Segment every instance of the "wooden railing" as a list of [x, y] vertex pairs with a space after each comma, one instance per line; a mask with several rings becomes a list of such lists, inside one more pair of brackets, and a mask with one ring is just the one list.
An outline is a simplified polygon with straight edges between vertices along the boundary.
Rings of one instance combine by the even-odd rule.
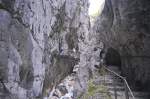
[[[134, 95], [130, 87], [129, 86], [129, 85], [126, 79], [124, 79], [126, 78], [122, 76], [115, 72], [116, 71], [111, 70], [105, 66], [102, 67], [114, 75], [120, 78], [120, 80], [121, 78], [124, 83], [125, 91], [125, 95], [126, 99], [129, 99], [129, 95], [128, 93], [129, 91], [132, 97], [132, 99], [135, 99]], [[117, 95], [116, 84], [114, 84], [114, 89], [115, 99], [117, 99]]]

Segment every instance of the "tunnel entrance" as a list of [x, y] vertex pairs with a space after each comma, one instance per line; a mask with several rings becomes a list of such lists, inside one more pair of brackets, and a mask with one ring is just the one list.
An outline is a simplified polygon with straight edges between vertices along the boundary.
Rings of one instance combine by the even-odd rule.
[[114, 65], [120, 67], [121, 67], [121, 59], [120, 55], [118, 51], [112, 48], [108, 48], [105, 58], [106, 65]]

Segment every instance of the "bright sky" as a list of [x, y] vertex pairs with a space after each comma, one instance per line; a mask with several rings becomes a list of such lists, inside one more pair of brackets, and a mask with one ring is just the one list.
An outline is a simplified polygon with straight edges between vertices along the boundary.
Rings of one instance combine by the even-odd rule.
[[89, 15], [94, 15], [98, 13], [100, 13], [98, 12], [102, 10], [100, 9], [104, 7], [102, 7], [104, 4], [105, 0], [89, 0], [90, 4], [89, 11]]

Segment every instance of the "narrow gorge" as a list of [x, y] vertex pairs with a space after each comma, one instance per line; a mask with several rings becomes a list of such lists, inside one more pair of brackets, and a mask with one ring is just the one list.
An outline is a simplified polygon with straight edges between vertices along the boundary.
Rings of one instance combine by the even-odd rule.
[[[116, 99], [116, 98], [112, 98], [110, 94], [105, 97], [101, 95], [94, 95], [95, 90], [99, 89], [98, 93], [103, 95], [103, 91], [107, 93], [107, 88], [103, 85], [99, 85], [98, 84], [104, 81], [100, 78], [104, 75], [108, 75], [104, 68], [114, 66], [115, 70], [120, 73], [121, 76], [125, 77], [131, 89], [132, 90], [146, 92], [148, 93], [148, 97], [144, 98], [134, 98], [137, 99], [149, 99], [150, 93], [150, 40], [150, 6], [150, 0], [93, 0], [99, 7], [96, 9], [90, 9], [91, 3], [92, 0], [0, 0], [0, 99]], [[110, 77], [114, 78], [111, 73]], [[119, 99], [127, 99], [125, 98], [117, 98]], [[88, 14], [92, 12], [92, 15]], [[93, 83], [97, 85], [99, 86], [93, 85]]]

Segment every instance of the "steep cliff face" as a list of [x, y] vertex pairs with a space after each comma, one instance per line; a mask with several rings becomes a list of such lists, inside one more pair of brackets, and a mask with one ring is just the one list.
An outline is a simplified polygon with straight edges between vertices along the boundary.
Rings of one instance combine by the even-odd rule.
[[104, 9], [102, 13], [97, 20], [95, 24], [94, 29], [97, 33], [98, 36], [97, 39], [103, 41], [105, 44], [105, 48], [111, 48], [111, 47], [120, 53], [121, 57], [122, 66], [122, 70], [124, 75], [127, 76], [128, 81], [134, 85], [136, 87], [140, 85], [144, 85], [144, 89], [149, 88], [145, 86], [150, 86], [150, 65], [149, 67], [150, 61], [150, 40], [149, 36], [150, 29], [149, 31], [150, 25], [150, 6], [149, 8], [150, 1], [148, 0], [106, 0]]
[[48, 90], [49, 90], [68, 74], [71, 73], [74, 66], [79, 61], [81, 56], [79, 54], [82, 48], [81, 47], [82, 43], [88, 40], [89, 22], [89, 18], [87, 13], [88, 11], [88, 0], [27, 0], [0, 0], [0, 79], [1, 83], [0, 85], [0, 89], [3, 94], [2, 98], [27, 99], [30, 97], [39, 97]]

